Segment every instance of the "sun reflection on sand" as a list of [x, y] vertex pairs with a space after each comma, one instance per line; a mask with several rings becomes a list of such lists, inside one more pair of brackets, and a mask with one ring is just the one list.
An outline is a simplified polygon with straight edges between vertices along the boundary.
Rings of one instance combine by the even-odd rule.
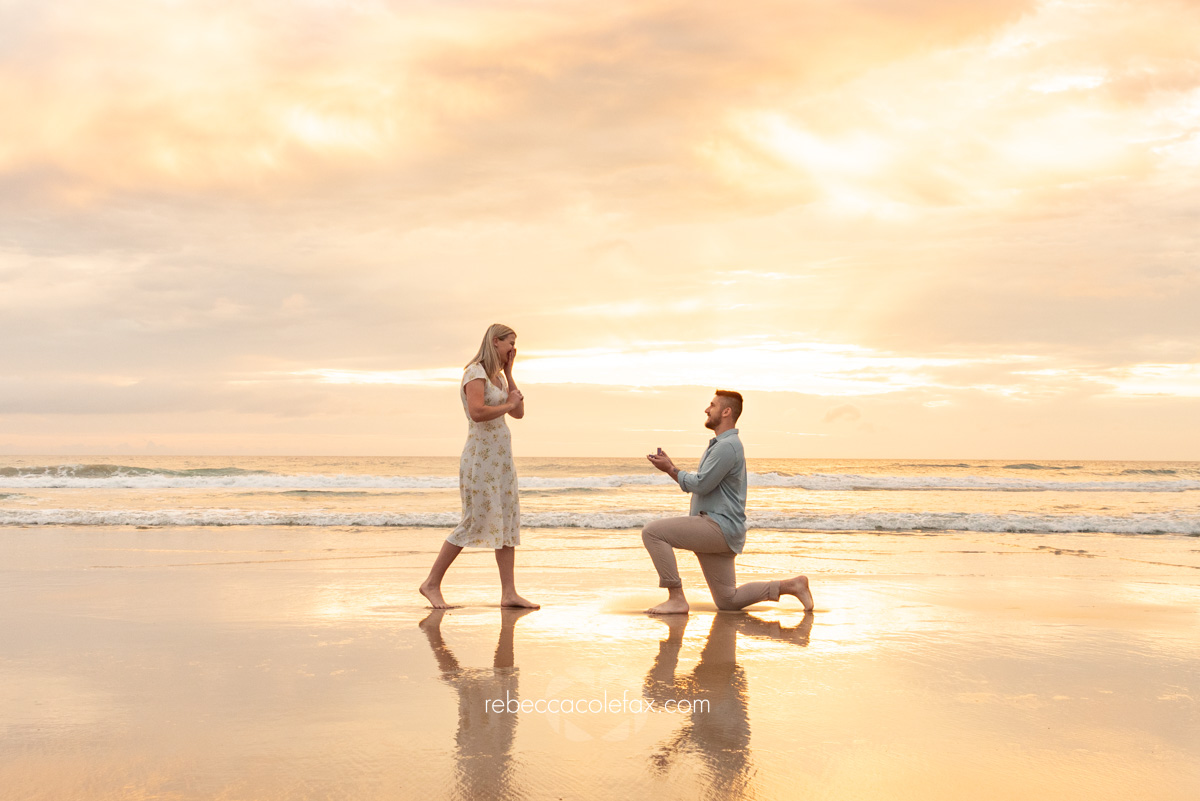
[[[738, 642], [763, 641], [776, 647], [808, 646], [814, 617], [810, 612], [788, 626], [744, 612], [648, 619], [613, 614], [610, 630], [628, 636], [635, 627], [641, 640], [657, 641], [658, 649], [630, 703], [630, 683], [639, 670], [627, 658], [610, 670], [586, 668], [582, 652], [575, 669], [559, 669], [547, 680], [543, 671], [536, 680], [518, 682], [520, 662], [537, 662], [532, 658], [515, 656], [530, 649], [514, 641], [537, 641], [545, 633], [525, 624], [540, 620], [551, 628], [563, 621], [529, 610], [498, 610], [487, 615], [499, 631], [492, 669], [463, 666], [443, 637], [442, 627], [447, 618], [446, 610], [432, 610], [419, 624], [434, 654], [441, 680], [453, 688], [458, 696], [458, 729], [455, 739], [458, 790], [466, 798], [520, 795], [524, 786], [536, 784], [515, 758], [518, 734], [543, 741], [549, 736], [576, 743], [623, 742], [644, 732], [658, 741], [645, 757], [648, 771], [664, 781], [685, 765], [696, 764], [700, 771], [699, 785], [715, 798], [751, 797], [756, 783], [751, 737], [750, 696], [752, 689], [738, 661]], [[607, 701], [610, 683], [613, 697], [623, 704], [620, 714], [554, 713], [541, 717], [531, 712], [533, 703], [597, 701], [601, 691]], [[646, 709], [682, 701], [688, 705], [686, 713], [657, 717]], [[502, 699], [512, 710], [490, 706]], [[684, 649], [699, 651], [682, 660]]]
[[[12, 528], [0, 588], [0, 673], [9, 689], [0, 719], [0, 783], [15, 797], [339, 798], [486, 797], [496, 788], [531, 799], [632, 797], [741, 799], [795, 797], [1005, 801], [1012, 798], [1192, 800], [1196, 775], [1198, 582], [1193, 538], [950, 534], [905, 537], [853, 532], [785, 540], [764, 536], [770, 560], [827, 556], [813, 582], [817, 610], [808, 616], [784, 605], [718, 613], [698, 589], [692, 615], [666, 621], [637, 612], [659, 593], [613, 539], [563, 532], [577, 547], [522, 566], [522, 589], [547, 607], [527, 614], [499, 609], [490, 553], [463, 570], [454, 589], [467, 607], [433, 614], [415, 591], [440, 538], [400, 528], [306, 536], [292, 529], [160, 531]], [[484, 712], [483, 700], [506, 692], [521, 703], [553, 698], [688, 701], [691, 707], [671, 714], [629, 710], [601, 715]], [[257, 540], [244, 546], [264, 558], [229, 560], [231, 535]], [[150, 537], [167, 539], [148, 558], [133, 549]], [[139, 555], [111, 569], [114, 549]], [[681, 562], [689, 588], [701, 581], [698, 571]]]

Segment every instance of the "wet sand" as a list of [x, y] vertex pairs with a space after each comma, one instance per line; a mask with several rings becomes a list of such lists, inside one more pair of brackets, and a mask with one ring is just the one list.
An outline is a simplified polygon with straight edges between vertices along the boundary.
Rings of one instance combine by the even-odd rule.
[[[546, 607], [530, 614], [500, 610], [494, 562], [489, 552], [466, 552], [449, 574], [444, 593], [465, 608], [432, 613], [415, 591], [445, 533], [429, 529], [161, 528], [0, 528], [0, 798], [7, 799], [807, 798], [828, 799], [1193, 799], [1200, 786], [1200, 542], [1187, 537], [933, 533], [914, 534], [753, 532], [738, 573], [745, 580], [807, 572], [812, 579], [817, 611], [806, 616], [792, 598], [739, 613], [716, 612], [692, 559], [680, 559], [694, 610], [687, 619], [652, 619], [639, 612], [662, 598], [636, 532], [529, 531], [518, 557], [518, 589]], [[589, 711], [560, 711], [567, 700]]]

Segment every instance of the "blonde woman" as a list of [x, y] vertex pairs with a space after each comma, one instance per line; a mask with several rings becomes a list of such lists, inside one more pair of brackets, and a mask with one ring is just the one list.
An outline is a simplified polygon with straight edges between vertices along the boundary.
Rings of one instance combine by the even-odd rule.
[[443, 544], [428, 577], [419, 589], [434, 609], [452, 608], [442, 597], [441, 583], [445, 573], [464, 547], [486, 547], [495, 549], [501, 584], [501, 603], [503, 607], [540, 608], [516, 593], [514, 578], [515, 548], [519, 543], [520, 514], [516, 475], [513, 463], [510, 434], [505, 417], [523, 418], [524, 412], [523, 397], [511, 375], [516, 353], [516, 334], [509, 326], [494, 324], [488, 328], [477, 354], [466, 366], [460, 388], [460, 397], [469, 421], [468, 437], [460, 459], [460, 490], [463, 520]]

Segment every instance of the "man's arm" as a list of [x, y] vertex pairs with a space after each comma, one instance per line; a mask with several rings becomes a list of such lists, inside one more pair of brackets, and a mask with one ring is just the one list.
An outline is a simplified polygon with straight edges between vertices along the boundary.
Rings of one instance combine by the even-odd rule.
[[725, 442], [718, 442], [710, 448], [699, 469], [694, 473], [676, 471], [676, 480], [684, 491], [693, 493], [706, 494], [713, 491], [719, 484], [739, 463], [733, 446]]

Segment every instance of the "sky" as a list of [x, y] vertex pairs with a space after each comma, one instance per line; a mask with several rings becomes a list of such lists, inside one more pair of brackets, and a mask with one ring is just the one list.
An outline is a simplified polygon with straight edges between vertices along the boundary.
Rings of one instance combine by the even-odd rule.
[[0, 0], [0, 452], [11, 454], [256, 454], [457, 455], [466, 433], [457, 380], [492, 321], [518, 331], [516, 379], [526, 396], [527, 418], [511, 422], [517, 456], [637, 456], [655, 448], [696, 456], [707, 442], [703, 412], [717, 387], [741, 390], [747, 402], [739, 428], [751, 457], [1193, 460], [1200, 454], [1200, 1], [824, 0], [743, 3], [645, 0], [237, 0]]

